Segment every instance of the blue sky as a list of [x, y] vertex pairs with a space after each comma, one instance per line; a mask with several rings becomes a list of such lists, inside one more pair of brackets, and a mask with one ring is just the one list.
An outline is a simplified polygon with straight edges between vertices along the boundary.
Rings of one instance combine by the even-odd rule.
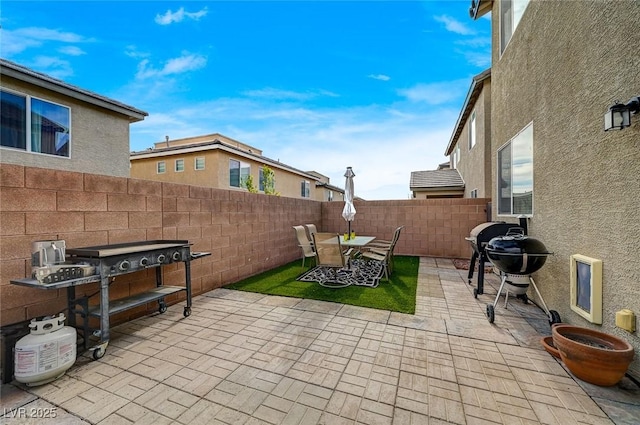
[[245, 1], [223, 2], [195, 1], [172, 2], [152, 1], [2, 1], [0, 56], [4, 58], [148, 112], [149, 116], [142, 122], [131, 125], [131, 150], [143, 150], [168, 135], [170, 139], [219, 133], [261, 149], [264, 155], [303, 170], [314, 170], [331, 177], [331, 183], [342, 188], [347, 165], [355, 169], [355, 195], [368, 199], [408, 199], [410, 171], [433, 169], [446, 160], [444, 152], [473, 76], [490, 67], [490, 19], [470, 20], [468, 13], [470, 0], [414, 1], [317, 1]]

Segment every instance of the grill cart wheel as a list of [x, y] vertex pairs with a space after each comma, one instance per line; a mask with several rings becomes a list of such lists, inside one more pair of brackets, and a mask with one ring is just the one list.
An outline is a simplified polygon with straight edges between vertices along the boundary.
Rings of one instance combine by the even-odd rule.
[[562, 323], [561, 320], [560, 316], [558, 312], [554, 310], [549, 310], [550, 319], [549, 322], [552, 327], [555, 324]]
[[183, 315], [185, 318], [190, 316], [191, 314], [191, 307], [185, 307], [184, 310]]
[[489, 323], [494, 323], [495, 317], [495, 310], [493, 304], [487, 304], [486, 309], [486, 313]]
[[474, 298], [477, 298], [478, 296], [478, 292], [477, 288], [474, 288], [473, 292]]
[[94, 360], [98, 360], [105, 356], [106, 351], [107, 350], [102, 347], [97, 347], [99, 348], [94, 349], [93, 354], [92, 353]]
[[159, 306], [158, 310], [161, 315], [167, 311], [167, 307], [166, 303], [163, 302], [159, 302]]

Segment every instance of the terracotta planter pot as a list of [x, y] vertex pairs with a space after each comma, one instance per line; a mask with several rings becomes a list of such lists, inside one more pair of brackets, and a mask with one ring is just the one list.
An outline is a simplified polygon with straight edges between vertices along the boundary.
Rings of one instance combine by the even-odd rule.
[[551, 336], [547, 336], [542, 338], [541, 337], [540, 341], [545, 350], [553, 356], [559, 359], [561, 359], [560, 354], [558, 350], [555, 346], [553, 342], [553, 337]]
[[602, 386], [613, 386], [622, 379], [634, 357], [634, 349], [627, 341], [609, 334], [587, 328], [563, 324], [552, 328], [553, 342], [558, 351], [563, 362], [574, 375], [583, 381]]

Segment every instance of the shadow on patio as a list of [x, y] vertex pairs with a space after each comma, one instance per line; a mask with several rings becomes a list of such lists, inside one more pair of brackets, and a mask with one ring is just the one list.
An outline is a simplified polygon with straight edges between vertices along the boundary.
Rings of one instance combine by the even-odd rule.
[[65, 376], [49, 384], [34, 388], [2, 386], [3, 424], [35, 423], [24, 415], [55, 414], [55, 418], [36, 420], [40, 424], [124, 424], [128, 423], [239, 424], [295, 424], [560, 423], [638, 423], [640, 419], [640, 391], [628, 378], [615, 388], [599, 388], [573, 379], [560, 363], [542, 349], [538, 339], [551, 332], [545, 314], [534, 306], [511, 298], [507, 311], [499, 304], [494, 325], [489, 324], [484, 314], [485, 304], [493, 299], [499, 283], [495, 275], [486, 274], [487, 293], [475, 299], [466, 280], [466, 271], [455, 269], [451, 260], [421, 258], [415, 316], [325, 302], [216, 289], [195, 298], [191, 317], [183, 318], [181, 305], [174, 305], [164, 314], [145, 317], [114, 327], [108, 354], [98, 362], [82, 355]]

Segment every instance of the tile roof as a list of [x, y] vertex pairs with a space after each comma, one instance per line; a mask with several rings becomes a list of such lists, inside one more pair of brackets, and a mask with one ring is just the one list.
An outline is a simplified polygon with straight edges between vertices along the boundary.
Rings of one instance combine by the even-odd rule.
[[458, 188], [464, 188], [464, 182], [457, 169], [444, 169], [442, 170], [437, 170], [415, 171], [411, 173], [410, 186], [411, 190], [415, 189]]

